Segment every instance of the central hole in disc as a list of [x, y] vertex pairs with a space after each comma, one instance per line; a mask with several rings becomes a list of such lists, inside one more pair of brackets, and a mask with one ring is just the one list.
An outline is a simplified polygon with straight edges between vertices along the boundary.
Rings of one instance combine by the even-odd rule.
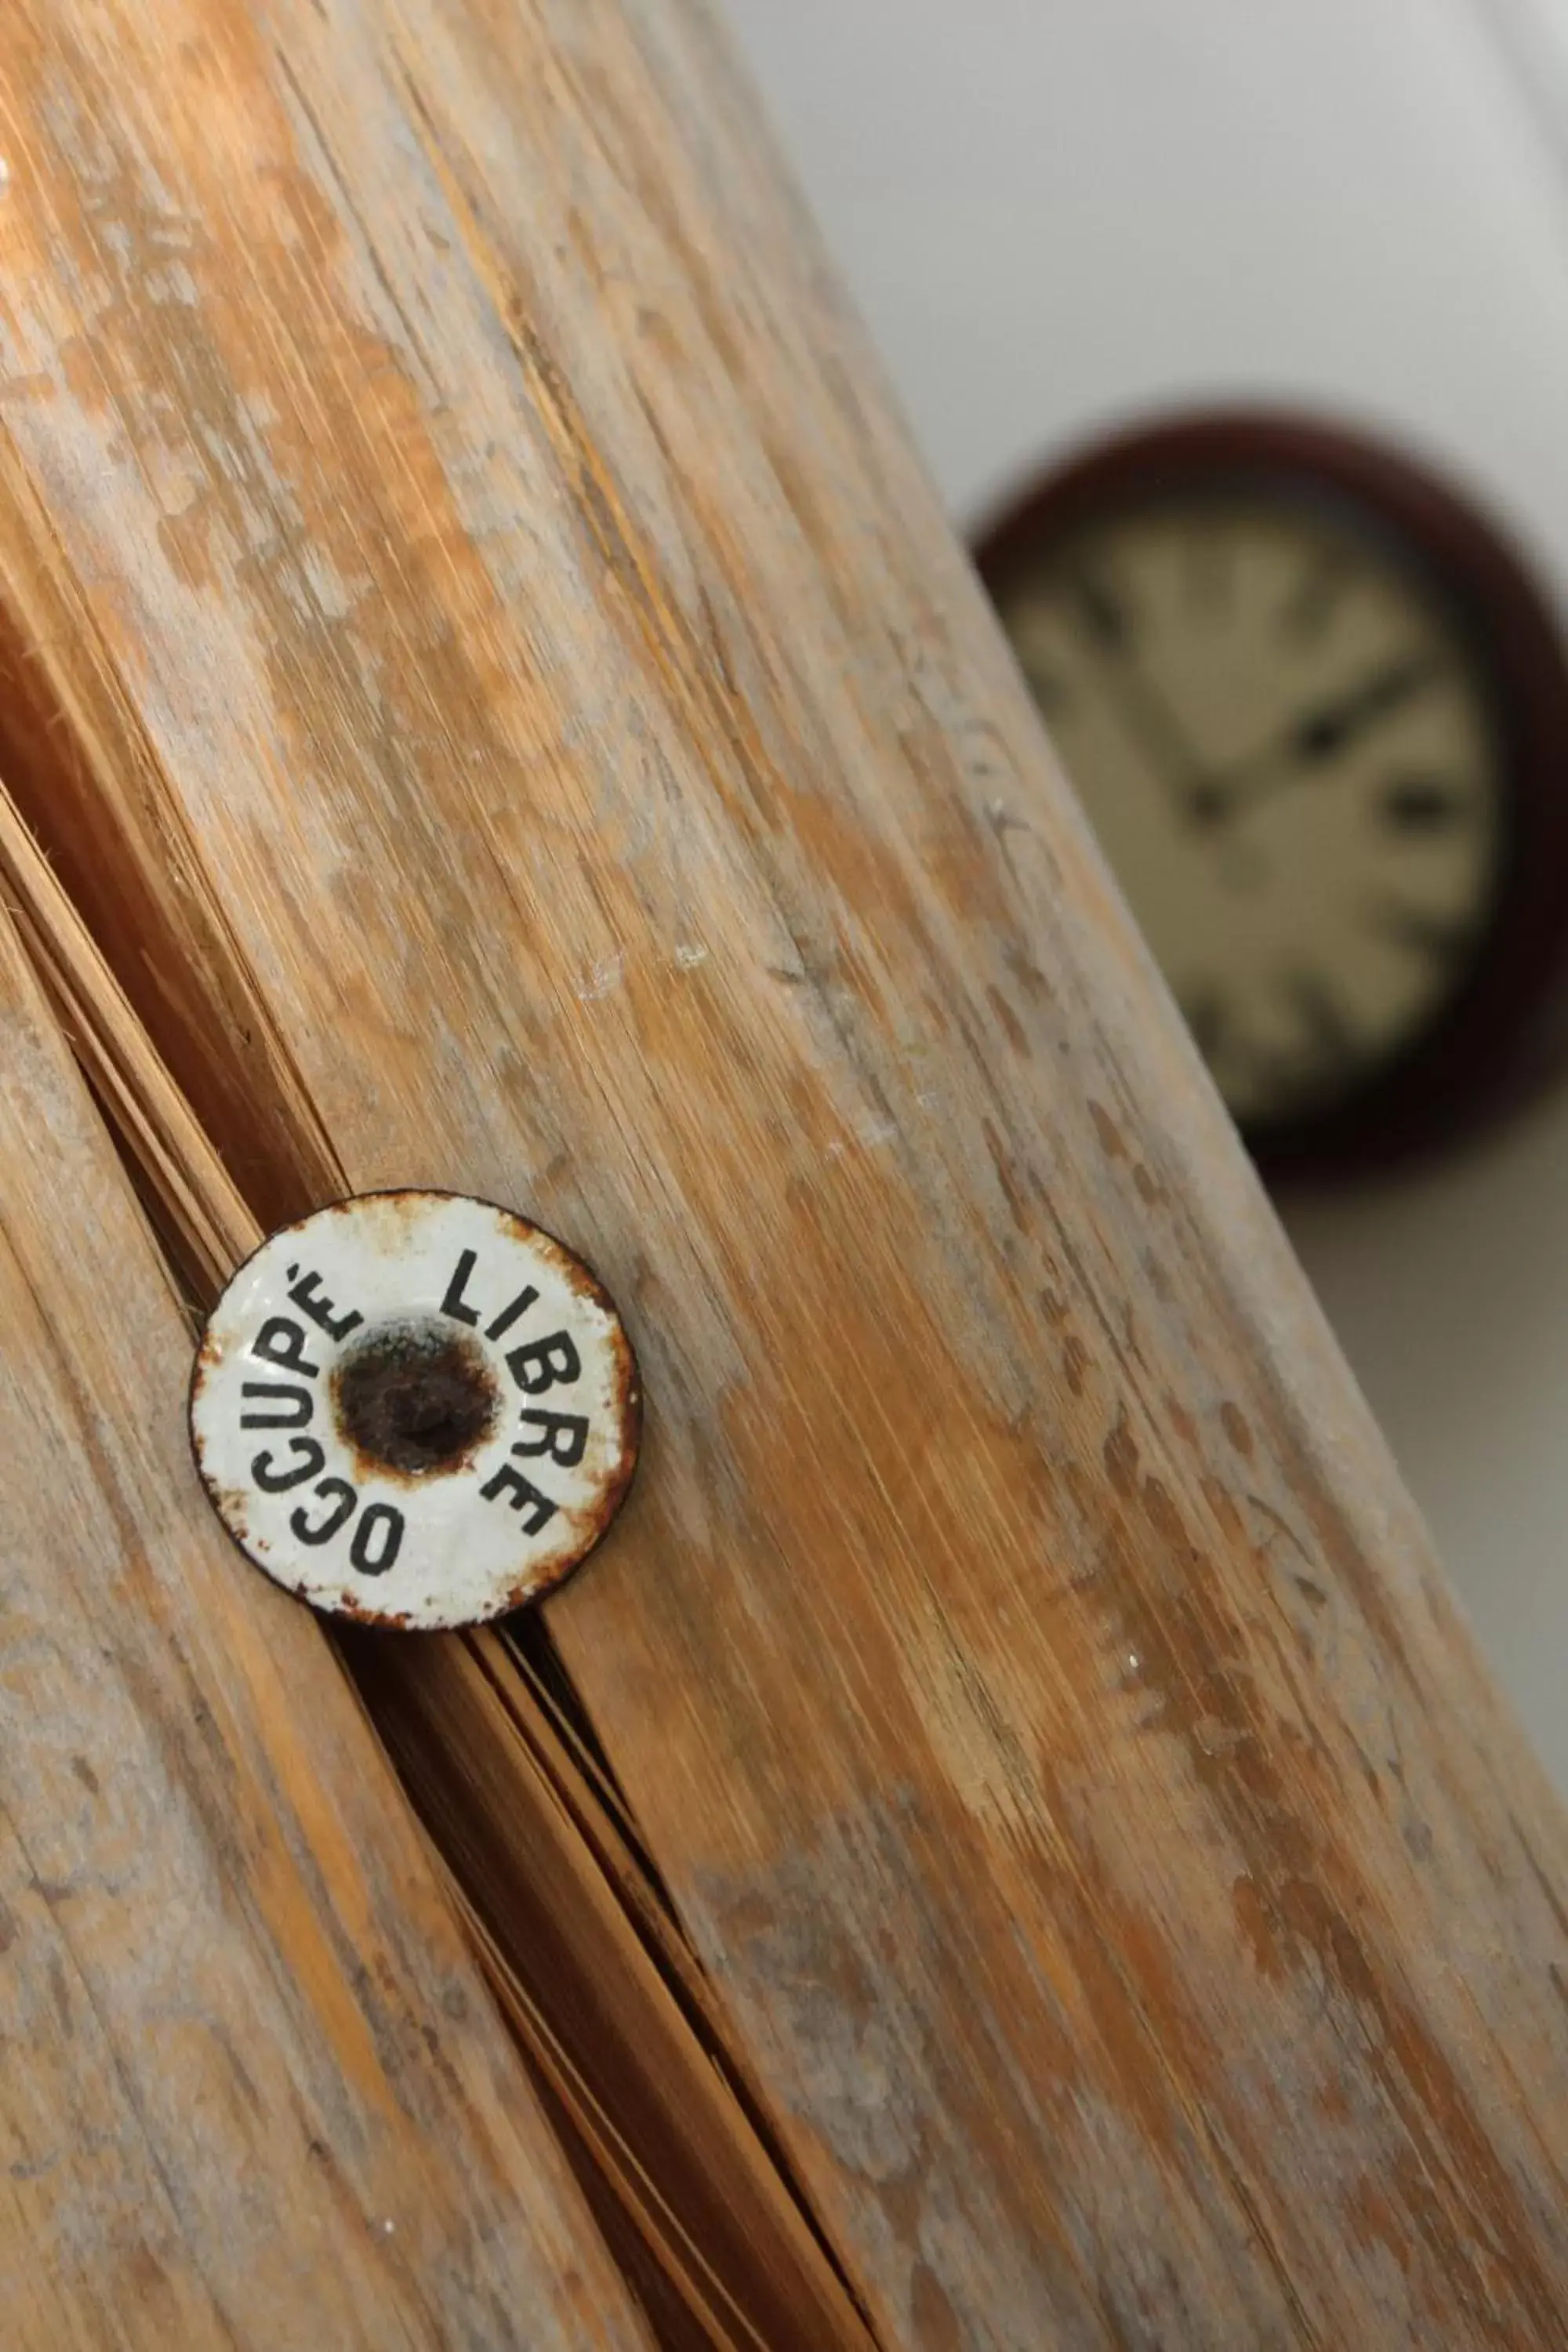
[[485, 1355], [474, 1339], [433, 1318], [413, 1318], [371, 1329], [347, 1351], [331, 1374], [339, 1425], [348, 1441], [372, 1462], [407, 1475], [461, 1467], [495, 1427], [500, 1399]]

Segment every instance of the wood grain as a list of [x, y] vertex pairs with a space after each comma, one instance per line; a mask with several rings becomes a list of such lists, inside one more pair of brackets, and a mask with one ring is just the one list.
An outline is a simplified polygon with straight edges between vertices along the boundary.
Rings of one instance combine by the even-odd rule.
[[100, 2347], [635, 2347], [646, 2341], [429, 1873], [395, 1787], [314, 1623], [237, 1562], [196, 1490], [178, 1412], [190, 1335], [121, 1170], [9, 931], [0, 925], [0, 1321], [7, 1337], [0, 1402], [0, 2287], [5, 2342], [25, 2352]]
[[[351, 1639], [353, 1628], [326, 1628], [437, 1844], [432, 1857], [607, 2240], [663, 2346], [869, 2352], [869, 2339], [768, 2133], [743, 2052], [728, 2045], [709, 1982], [674, 1919], [636, 1828], [540, 1627], [483, 1628], [436, 1639]], [[0, 784], [0, 877], [21, 941], [150, 1212], [195, 1318], [264, 1238], [100, 952]]]
[[634, 1925], [612, 1875], [584, 1869], [582, 1821], [597, 1826], [521, 1676], [510, 1673], [503, 1642], [490, 1631], [417, 1641], [345, 1629], [342, 1644], [370, 1712], [487, 1939], [492, 1923], [511, 1962], [497, 1987], [532, 2008], [523, 2033], [564, 2106], [595, 2127], [596, 2166], [681, 2280], [686, 2300], [705, 2324], [700, 2340], [734, 2352], [877, 2352], [748, 2121]]
[[0, 221], [0, 574], [16, 680], [0, 740], [32, 820], [251, 1204], [268, 1217], [348, 1184], [452, 1184], [514, 1202], [593, 1261], [633, 1325], [650, 1408], [639, 1486], [605, 1547], [549, 1612], [553, 1632], [847, 2272], [889, 2347], [1558, 2346], [1568, 2296], [1568, 1844], [1562, 1813], [1479, 1668], [1396, 1477], [1049, 761], [1024, 694], [740, 86], [698, 8], [586, 0], [14, 0], [0, 78], [10, 190]]
[[[864, 2323], [806, 2218], [799, 2189], [757, 2117], [764, 2107], [742, 2053], [727, 2044], [710, 1984], [678, 1927], [626, 1806], [584, 1726], [546, 1636], [519, 1620], [511, 1634], [487, 1628], [428, 1639], [383, 1639], [325, 1627], [435, 1840], [434, 1863], [609, 2242], [663, 2345], [752, 2352], [872, 2352]], [[152, 1216], [195, 1320], [264, 1238], [108, 966], [0, 783], [0, 878], [24, 949]]]

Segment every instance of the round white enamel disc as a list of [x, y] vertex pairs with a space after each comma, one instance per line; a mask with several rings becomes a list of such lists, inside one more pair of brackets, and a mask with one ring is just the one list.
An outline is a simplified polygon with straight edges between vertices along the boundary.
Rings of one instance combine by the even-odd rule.
[[486, 1621], [553, 1586], [594, 1547], [618, 1507], [635, 1469], [641, 1409], [636, 1361], [612, 1302], [586, 1267], [553, 1238], [503, 1208], [458, 1195], [406, 1190], [353, 1197], [273, 1234], [234, 1276], [209, 1319], [193, 1374], [189, 1416], [197, 1466], [217, 1512], [240, 1549], [278, 1582], [321, 1610], [401, 1628], [448, 1628]]

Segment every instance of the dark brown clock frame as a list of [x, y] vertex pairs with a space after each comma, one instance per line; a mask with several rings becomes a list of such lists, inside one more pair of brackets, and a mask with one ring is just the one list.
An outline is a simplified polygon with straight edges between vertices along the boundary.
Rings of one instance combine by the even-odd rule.
[[1402, 1162], [1479, 1133], [1523, 1101], [1568, 1060], [1568, 661], [1557, 616], [1503, 533], [1425, 467], [1352, 430], [1289, 415], [1237, 411], [1181, 417], [1124, 431], [1056, 467], [997, 512], [977, 534], [973, 551], [984, 583], [994, 596], [1043, 549], [1081, 525], [1169, 499], [1258, 494], [1333, 518], [1420, 583], [1447, 611], [1486, 686], [1501, 750], [1500, 862], [1489, 920], [1448, 1005], [1416, 1042], [1370, 1073], [1363, 1086], [1315, 1113], [1243, 1130], [1252, 1153], [1270, 1179], [1335, 1177]]

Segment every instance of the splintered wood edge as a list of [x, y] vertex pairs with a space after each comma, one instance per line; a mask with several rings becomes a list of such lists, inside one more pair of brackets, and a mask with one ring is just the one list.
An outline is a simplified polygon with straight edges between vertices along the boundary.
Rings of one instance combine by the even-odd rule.
[[[10, 2317], [28, 2343], [121, 2341], [130, 2310], [184, 2342], [260, 2343], [245, 2314], [294, 2339], [316, 2328], [345, 2345], [468, 2341], [497, 2308], [526, 2308], [557, 2352], [647, 2342], [430, 1874], [395, 1783], [304, 1616], [272, 1603], [258, 1580], [237, 1579], [184, 1463], [177, 1416], [148, 1410], [148, 1393], [174, 1398], [189, 1344], [152, 1238], [9, 919], [0, 913], [0, 992], [6, 1000], [8, 1379], [5, 1384], [10, 1730], [5, 1880], [10, 1980], [38, 2013], [10, 2063], [12, 2123], [44, 2157], [16, 2167], [6, 2271], [21, 2286]], [[58, 1874], [46, 1901], [29, 1852]], [[40, 2231], [59, 2259], [37, 2263]]]
[[[0, 868], [21, 942], [61, 1021], [64, 1035], [117, 1136], [166, 1213], [177, 1266], [206, 1301], [260, 1244], [262, 1233], [92, 939], [0, 782]], [[519, 1749], [548, 1774], [580, 1845], [579, 1872], [608, 1888], [655, 1962], [705, 2022], [702, 2040], [686, 2028], [687, 2083], [671, 2121], [709, 2116], [732, 2183], [744, 2182], [758, 2258], [799, 2279], [806, 2340], [868, 2350], [873, 2341], [803, 2219], [798, 2185], [786, 2182], [713, 2065], [719, 2056], [738, 2082], [748, 2075], [742, 2053], [723, 2053], [725, 2029], [689, 1950], [638, 1881], [618, 1796], [565, 1747], [565, 1727], [550, 1729], [520, 1657], [491, 1631], [444, 1636], [465, 1645], [512, 1725]], [[495, 1928], [489, 1926], [426, 1827], [439, 1875], [521, 2047], [552, 2084], [677, 2294], [718, 2345], [755, 2345], [755, 2333], [594, 2095]], [[600, 1990], [647, 2000], [610, 1948], [603, 1957]], [[463, 1749], [491, 1727], [470, 1714], [451, 1731]], [[350, 1657], [344, 1670], [368, 1723], [376, 1729], [377, 1708], [366, 1706]]]

